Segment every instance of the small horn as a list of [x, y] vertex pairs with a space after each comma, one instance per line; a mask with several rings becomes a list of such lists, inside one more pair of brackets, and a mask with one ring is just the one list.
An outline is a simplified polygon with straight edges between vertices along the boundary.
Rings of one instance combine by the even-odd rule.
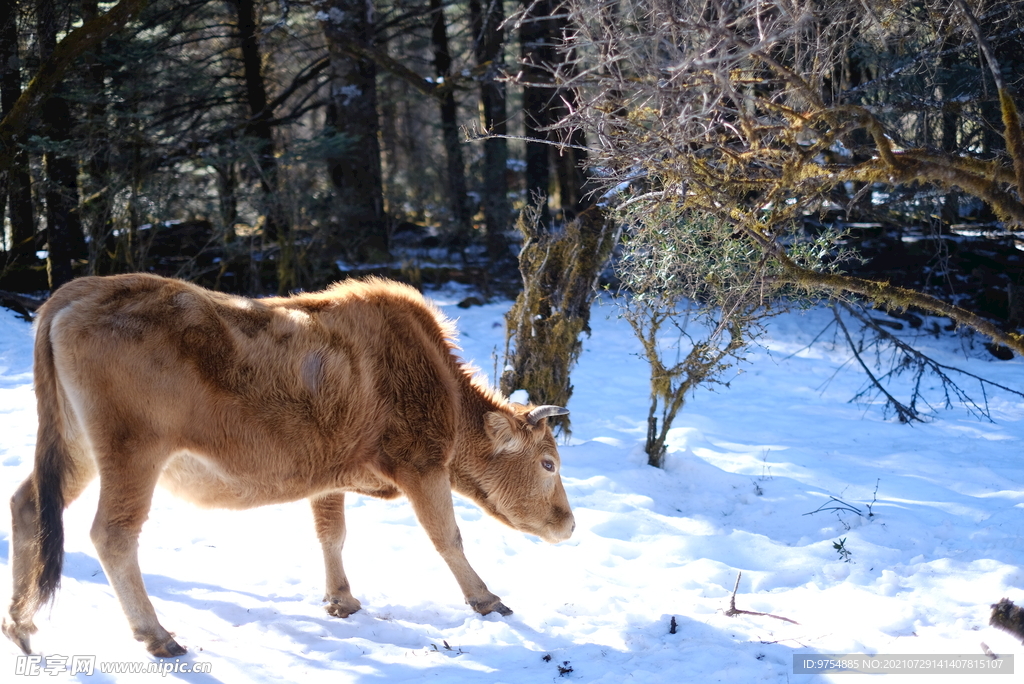
[[526, 418], [529, 423], [534, 426], [538, 425], [539, 421], [552, 416], [559, 416], [569, 414], [569, 410], [563, 407], [551, 405], [543, 405], [537, 407], [530, 411]]

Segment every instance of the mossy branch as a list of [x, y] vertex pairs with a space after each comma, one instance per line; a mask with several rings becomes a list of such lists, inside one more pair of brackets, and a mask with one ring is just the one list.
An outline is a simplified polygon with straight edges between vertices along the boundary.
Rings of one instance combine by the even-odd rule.
[[999, 94], [1002, 119], [1004, 126], [1004, 137], [1012, 159], [1018, 195], [1024, 201], [1024, 134], [1016, 105], [1003, 78], [998, 62], [975, 17], [964, 0], [954, 0], [966, 19], [985, 58]]
[[989, 204], [998, 216], [1017, 225], [1024, 225], [1024, 204], [1016, 197], [1000, 188], [999, 183], [1015, 183], [1014, 171], [996, 162], [986, 162], [916, 149], [890, 153], [854, 166], [841, 167], [821, 165], [809, 162], [802, 165], [791, 173], [790, 179], [796, 182], [820, 181], [827, 180], [831, 185], [848, 181], [889, 184], [915, 182], [936, 185], [948, 190], [956, 186]]
[[1024, 133], [1022, 133], [1020, 118], [1014, 101], [1006, 89], [1000, 89], [999, 92], [1003, 122], [1005, 127], [1004, 136], [1012, 158], [1016, 179], [1016, 185], [1018, 196], [1024, 199]]
[[989, 337], [994, 341], [1024, 356], [1024, 335], [1006, 332], [987, 320], [967, 310], [923, 293], [882, 282], [835, 273], [823, 273], [800, 267], [782, 253], [779, 260], [784, 260], [785, 268], [783, 277], [791, 283], [812, 290], [825, 290], [836, 294], [847, 293], [860, 295], [880, 307], [898, 310], [905, 310], [915, 307], [934, 314], [948, 317], [956, 323], [973, 329]]

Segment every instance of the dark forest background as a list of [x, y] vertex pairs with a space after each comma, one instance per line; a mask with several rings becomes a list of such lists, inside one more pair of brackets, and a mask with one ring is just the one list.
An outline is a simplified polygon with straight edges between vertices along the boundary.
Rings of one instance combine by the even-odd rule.
[[[483, 292], [521, 285], [516, 259], [524, 236], [516, 221], [533, 201], [529, 230], [556, 234], [581, 214], [591, 227], [626, 222], [607, 201], [613, 180], [622, 198], [630, 169], [642, 164], [620, 149], [621, 166], [607, 159], [608, 113], [655, 136], [675, 134], [646, 122], [639, 93], [660, 83], [613, 51], [579, 40], [581, 24], [594, 20], [610, 35], [650, 39], [617, 41], [614, 50], [637, 50], [690, 36], [741, 35], [764, 17], [792, 14], [798, 30], [812, 20], [846, 27], [842, 33], [808, 32], [801, 39], [807, 51], [820, 50], [816, 67], [781, 42], [763, 54], [779, 63], [819, 70], [823, 107], [840, 104], [868, 111], [902, 150], [925, 150], [939, 160], [969, 160], [1005, 171], [978, 171], [976, 188], [932, 172], [882, 178], [856, 174], [828, 188], [828, 201], [802, 208], [803, 230], [837, 227], [858, 258], [843, 262], [847, 272], [924, 291], [971, 310], [1007, 331], [1024, 323], [1024, 287], [1018, 217], [995, 200], [1021, 201], [1012, 177], [1014, 156], [999, 93], [1015, 98], [1024, 69], [1024, 13], [1019, 2], [968, 2], [1005, 79], [1000, 84], [955, 2], [657, 2], [458, 0], [120, 0], [20, 0], [0, 4], [0, 145], [0, 291], [40, 294], [78, 275], [147, 271], [184, 278], [218, 289], [254, 295], [317, 288], [346, 275], [378, 272], [417, 283], [455, 278], [478, 284]], [[835, 121], [844, 131], [814, 153], [838, 168], [851, 169], [876, 155], [871, 126]], [[755, 99], [779, 86], [754, 68], [739, 81]], [[614, 97], [587, 88], [615, 75]], [[689, 134], [682, 129], [666, 155], [685, 151]], [[737, 39], [727, 50], [757, 53], [758, 44]], [[658, 21], [676, 22], [683, 33], [651, 30]], [[649, 179], [629, 186], [635, 195], [651, 190]], [[579, 116], [595, 105], [607, 118]], [[633, 131], [630, 146], [646, 144]]]
[[[114, 2], [41, 0], [4, 3], [0, 10], [2, 109], [8, 123], [0, 198], [4, 229], [0, 255], [0, 289], [26, 291], [52, 289], [74, 276], [144, 270], [190, 279], [218, 289], [254, 294], [317, 288], [350, 272], [387, 269], [414, 280], [434, 268], [485, 275], [495, 271], [514, 274], [513, 220], [531, 195], [548, 196], [553, 219], [570, 217], [586, 205], [583, 172], [573, 151], [522, 140], [554, 138], [545, 128], [563, 105], [546, 89], [513, 84], [545, 79], [527, 64], [558, 59], [554, 48], [565, 25], [549, 3], [525, 8], [491, 0], [374, 3], [367, 0], [120, 2], [128, 17], [103, 40], [89, 42], [71, 30], [114, 12]], [[19, 111], [15, 104], [60, 43], [78, 53], [30, 113]], [[486, 132], [494, 137], [466, 143]]]

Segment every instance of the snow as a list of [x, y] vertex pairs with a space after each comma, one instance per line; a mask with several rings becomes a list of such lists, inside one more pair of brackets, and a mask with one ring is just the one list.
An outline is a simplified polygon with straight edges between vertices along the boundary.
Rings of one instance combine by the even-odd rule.
[[[864, 383], [845, 350], [824, 340], [808, 347], [832, 316], [825, 308], [774, 318], [763, 341], [725, 386], [697, 391], [676, 421], [665, 471], [649, 467], [642, 449], [648, 406], [648, 374], [628, 326], [608, 301], [594, 309], [593, 330], [573, 376], [572, 439], [561, 448], [563, 478], [578, 524], [572, 540], [553, 546], [504, 527], [461, 498], [455, 502], [468, 557], [490, 588], [516, 612], [508, 617], [474, 615], [404, 500], [386, 502], [349, 495], [345, 568], [364, 610], [341, 621], [322, 610], [323, 567], [308, 508], [303, 502], [242, 512], [202, 511], [159, 491], [140, 541], [140, 564], [160, 620], [190, 650], [180, 663], [209, 663], [210, 673], [172, 676], [199, 682], [392, 682], [428, 679], [447, 682], [862, 682], [868, 675], [794, 674], [793, 654], [982, 654], [982, 643], [999, 655], [1020, 655], [1022, 646], [1011, 636], [987, 625], [991, 605], [1004, 596], [1024, 604], [1024, 457], [1024, 399], [990, 394], [994, 423], [980, 422], [960, 410], [942, 410], [929, 423], [906, 426], [884, 416], [880, 406], [849, 402]], [[132, 637], [87, 535], [98, 496], [95, 484], [65, 513], [67, 561], [56, 604], [39, 612], [33, 647], [45, 655], [95, 655], [101, 662], [152, 660]], [[0, 489], [6, 497], [31, 470], [35, 425], [29, 325], [0, 309]], [[459, 323], [465, 356], [491, 376], [503, 344], [503, 316], [509, 302], [457, 309], [466, 292], [449, 289], [433, 295]], [[1002, 362], [948, 335], [918, 340], [935, 356], [1011, 387], [1024, 388], [1024, 362]], [[19, 649], [2, 639], [0, 673], [14, 673]], [[10, 520], [0, 519], [0, 560], [9, 567]], [[788, 618], [726, 613], [740, 571], [736, 608]], [[884, 681], [923, 681], [918, 675], [886, 675]], [[3, 568], [1, 595], [9, 596], [10, 568]], [[99, 681], [138, 681], [137, 677], [110, 674]], [[845, 563], [834, 545], [840, 542], [852, 554]], [[62, 671], [45, 681], [76, 679]]]

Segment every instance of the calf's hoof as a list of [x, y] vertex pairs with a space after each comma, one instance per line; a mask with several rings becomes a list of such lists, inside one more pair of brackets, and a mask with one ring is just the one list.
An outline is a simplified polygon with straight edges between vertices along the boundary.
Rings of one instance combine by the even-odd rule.
[[509, 608], [500, 601], [491, 609], [496, 612], [503, 616], [508, 616], [513, 614], [513, 610]]
[[19, 624], [9, 617], [3, 619], [2, 629], [3, 633], [23, 651], [26, 655], [31, 655], [30, 636], [38, 630], [31, 621]]
[[167, 638], [148, 641], [146, 645], [148, 652], [155, 657], [164, 658], [168, 658], [180, 656], [187, 653], [187, 649], [176, 642], [173, 637], [169, 636]]
[[325, 598], [329, 602], [324, 608], [329, 615], [340, 618], [345, 618], [361, 609], [361, 605], [359, 601], [353, 598], [349, 600], [343, 599], [331, 599]]
[[496, 612], [503, 616], [513, 615], [513, 611], [502, 603], [499, 597], [493, 595], [485, 599], [469, 600], [468, 603], [476, 612], [482, 615], [486, 615], [492, 612]]

